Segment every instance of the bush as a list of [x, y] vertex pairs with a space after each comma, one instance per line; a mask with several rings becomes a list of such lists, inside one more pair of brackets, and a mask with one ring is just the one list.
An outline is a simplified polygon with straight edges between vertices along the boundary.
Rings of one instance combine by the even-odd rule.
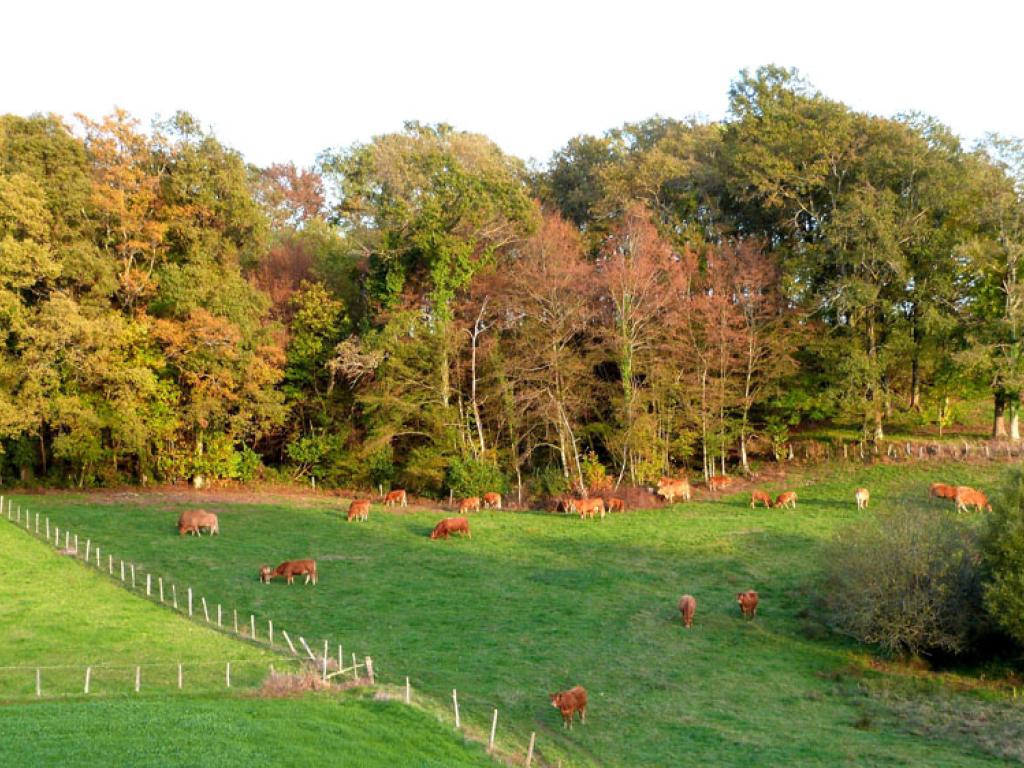
[[1024, 645], [1024, 472], [1018, 469], [1012, 472], [1002, 493], [995, 499], [983, 542], [983, 549], [988, 572], [984, 592], [984, 603], [994, 623], [1019, 644]]
[[455, 497], [462, 497], [481, 496], [485, 493], [493, 491], [506, 495], [508, 487], [507, 479], [496, 465], [476, 459], [454, 459], [450, 462], [446, 477], [446, 485], [452, 492]]
[[876, 644], [893, 654], [925, 655], [939, 651], [957, 654], [968, 651], [983, 620], [978, 545], [972, 532], [952, 518], [926, 510], [906, 509], [878, 516], [840, 534], [826, 553], [827, 588], [826, 600], [835, 628], [863, 642]]
[[560, 467], [552, 465], [546, 465], [534, 471], [530, 478], [528, 483], [530, 494], [537, 497], [546, 498], [557, 498], [569, 492], [571, 486], [569, 481], [563, 473]]

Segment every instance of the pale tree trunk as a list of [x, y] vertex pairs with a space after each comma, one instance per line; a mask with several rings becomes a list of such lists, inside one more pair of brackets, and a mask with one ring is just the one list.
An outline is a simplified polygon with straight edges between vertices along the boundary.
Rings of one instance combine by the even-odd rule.
[[1005, 415], [1006, 405], [1006, 396], [1003, 391], [997, 390], [994, 394], [994, 398], [993, 427], [992, 434], [994, 438], [1006, 438], [1008, 435]]
[[479, 337], [485, 331], [487, 326], [483, 322], [483, 317], [487, 304], [487, 297], [485, 297], [471, 332], [471, 407], [473, 414], [478, 438], [480, 455], [486, 451], [484, 433], [477, 395], [477, 353]]

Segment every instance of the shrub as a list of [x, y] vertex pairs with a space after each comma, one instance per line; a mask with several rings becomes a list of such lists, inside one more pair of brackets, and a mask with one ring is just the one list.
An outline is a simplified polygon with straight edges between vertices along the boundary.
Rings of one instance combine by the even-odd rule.
[[498, 467], [494, 464], [476, 459], [454, 459], [450, 462], [446, 477], [446, 485], [456, 497], [480, 496], [487, 492], [495, 491], [503, 494], [507, 493], [508, 484], [507, 480]]
[[586, 488], [590, 494], [597, 495], [610, 490], [613, 481], [607, 474], [606, 468], [600, 461], [595, 452], [589, 451], [582, 458], [580, 468]]
[[995, 499], [983, 542], [983, 549], [988, 572], [984, 589], [984, 603], [994, 623], [1019, 644], [1024, 645], [1024, 472], [1018, 469], [1012, 472], [1002, 493]]
[[557, 498], [567, 493], [570, 489], [570, 482], [565, 476], [560, 467], [552, 465], [546, 465], [533, 472], [529, 480], [529, 489], [531, 495], [544, 498]]
[[826, 552], [827, 589], [825, 598], [835, 628], [863, 642], [876, 644], [893, 654], [925, 655], [938, 651], [958, 654], [968, 650], [976, 630], [983, 622], [978, 544], [971, 531], [952, 518], [925, 510], [903, 509], [874, 517], [840, 534]]

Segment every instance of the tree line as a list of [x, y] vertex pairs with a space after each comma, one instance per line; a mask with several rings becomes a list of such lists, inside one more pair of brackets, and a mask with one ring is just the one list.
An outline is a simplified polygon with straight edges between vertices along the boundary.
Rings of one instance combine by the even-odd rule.
[[794, 426], [831, 421], [858, 424], [866, 440], [880, 440], [897, 414], [944, 428], [965, 399], [991, 397], [994, 435], [1018, 439], [1024, 360], [1020, 330], [1024, 307], [1018, 264], [1024, 252], [1024, 143], [994, 135], [970, 148], [938, 121], [916, 113], [887, 118], [860, 113], [820, 93], [795, 71], [771, 66], [740, 74], [729, 88], [729, 115], [720, 121], [655, 118], [572, 139], [541, 168], [531, 168], [481, 135], [412, 122], [394, 133], [322, 153], [311, 168], [252, 166], [185, 112], [145, 128], [122, 110], [103, 119], [0, 116], [0, 473], [64, 484], [287, 477], [341, 485], [402, 486], [426, 495], [517, 488], [539, 495], [616, 482], [643, 484], [681, 467], [706, 476], [748, 467], [752, 455], [778, 453]]

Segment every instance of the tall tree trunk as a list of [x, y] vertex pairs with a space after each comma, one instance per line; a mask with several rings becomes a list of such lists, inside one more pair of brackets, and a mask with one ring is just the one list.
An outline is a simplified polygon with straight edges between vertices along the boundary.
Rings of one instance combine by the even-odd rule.
[[1019, 394], [1013, 392], [1007, 400], [1007, 410], [1010, 416], [1009, 425], [1009, 436], [1012, 441], [1020, 441], [1020, 429], [1019, 420], [1021, 403]]
[[995, 438], [1006, 438], [1008, 435], [1005, 417], [1006, 403], [1006, 393], [1000, 389], [994, 392], [994, 403], [992, 436]]

